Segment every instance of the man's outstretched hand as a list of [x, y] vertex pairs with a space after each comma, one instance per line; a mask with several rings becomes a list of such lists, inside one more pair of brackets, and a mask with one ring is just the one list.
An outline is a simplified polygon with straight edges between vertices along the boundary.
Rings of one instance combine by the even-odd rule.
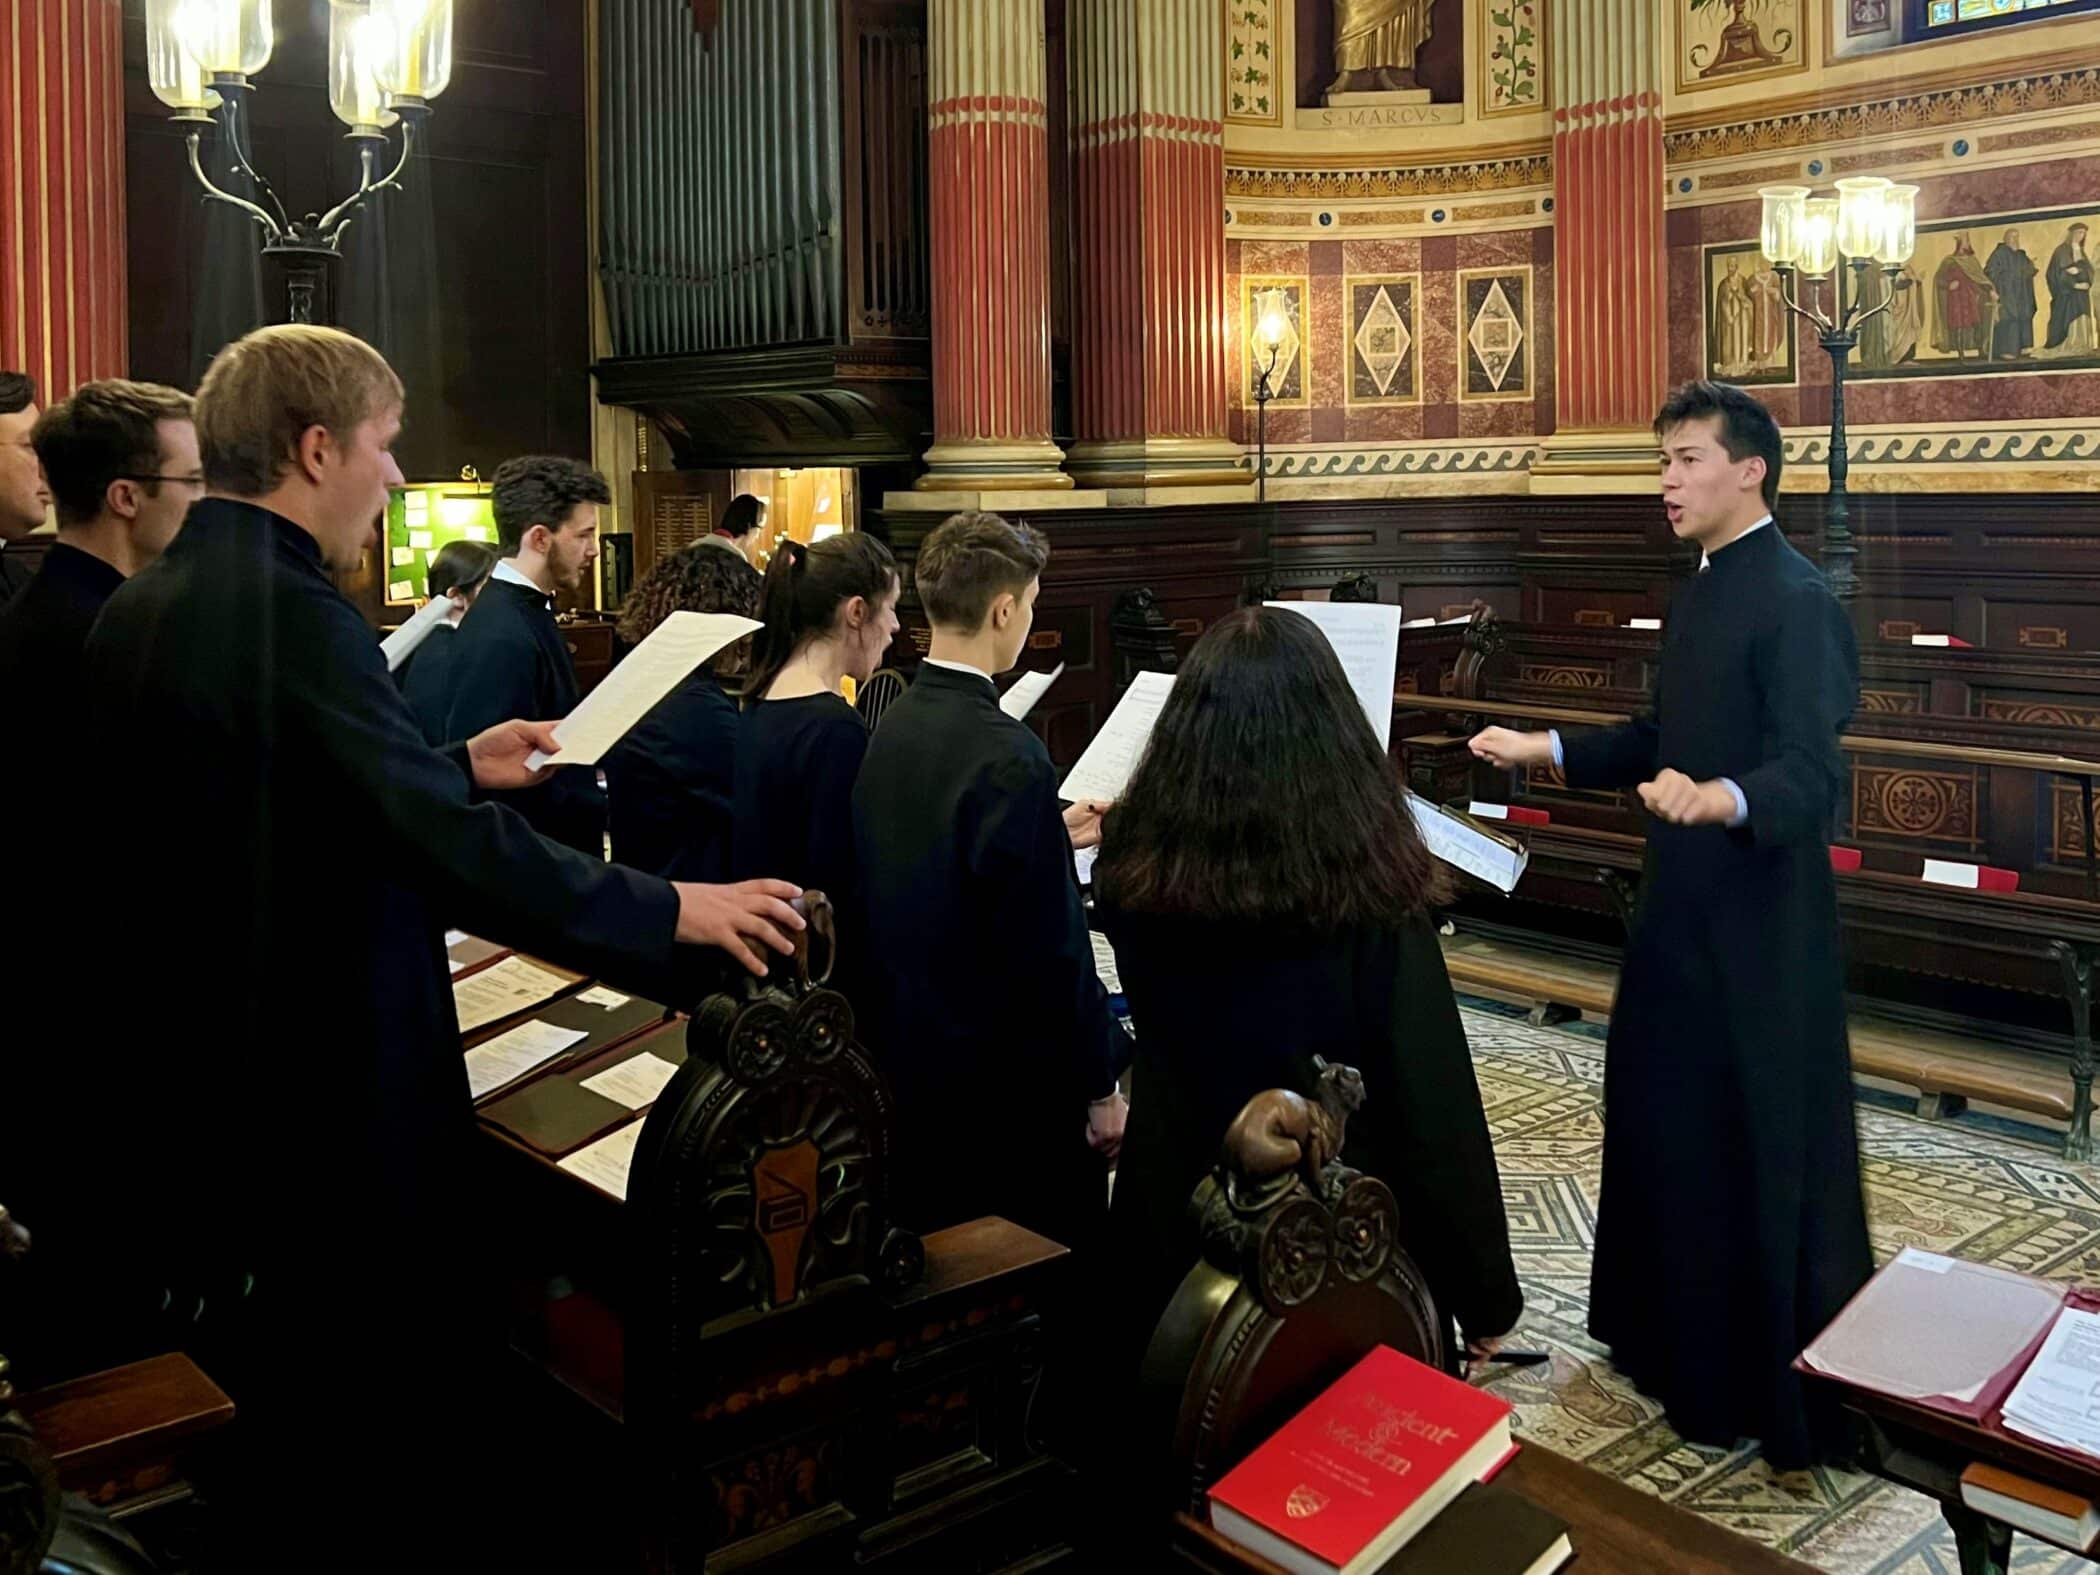
[[684, 943], [715, 946], [731, 955], [754, 975], [766, 977], [768, 969], [753, 941], [784, 955], [794, 954], [793, 934], [805, 928], [805, 921], [789, 904], [802, 893], [800, 888], [783, 880], [757, 879], [734, 885], [673, 883], [680, 904], [675, 939]]
[[554, 735], [555, 724], [514, 720], [491, 727], [469, 740], [467, 747], [475, 786], [484, 791], [509, 791], [533, 786], [544, 780], [556, 767], [544, 767], [534, 771], [526, 762], [535, 749], [552, 755], [561, 748]]

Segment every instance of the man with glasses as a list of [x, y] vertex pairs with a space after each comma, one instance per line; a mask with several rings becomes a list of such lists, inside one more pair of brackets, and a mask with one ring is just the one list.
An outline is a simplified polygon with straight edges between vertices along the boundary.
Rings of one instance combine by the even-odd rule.
[[19, 553], [9, 554], [7, 546], [43, 525], [48, 501], [37, 459], [31, 445], [31, 432], [39, 416], [32, 380], [20, 373], [0, 369], [0, 607], [4, 607], [33, 577]]

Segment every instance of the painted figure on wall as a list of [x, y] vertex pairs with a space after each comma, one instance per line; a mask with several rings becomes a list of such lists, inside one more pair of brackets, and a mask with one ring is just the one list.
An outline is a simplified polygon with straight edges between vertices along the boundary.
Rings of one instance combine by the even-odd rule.
[[1859, 277], [1859, 299], [1863, 310], [1871, 310], [1889, 300], [1888, 310], [1863, 322], [1859, 330], [1859, 362], [1863, 370], [1888, 370], [1914, 358], [1924, 323], [1924, 289], [1912, 263], [1906, 262], [1893, 280], [1879, 269], [1868, 269]]
[[1413, 91], [1420, 88], [1414, 71], [1419, 51], [1432, 35], [1434, 0], [1333, 0], [1335, 78], [1326, 91], [1329, 97], [1341, 93]]
[[2008, 230], [1984, 267], [1998, 295], [1998, 311], [1992, 346], [1995, 360], [2028, 359], [2035, 341], [2034, 322], [2038, 307], [2034, 281], [2040, 269], [2021, 245], [2019, 230]]
[[1767, 265], [1759, 268], [1749, 279], [1753, 316], [1753, 344], [1757, 363], [1762, 369], [1784, 366], [1788, 337], [1793, 330], [1792, 316], [1785, 304], [1782, 284], [1777, 272]]
[[2094, 267], [2087, 250], [2088, 225], [2082, 221], [2069, 226], [2064, 239], [2052, 255], [2046, 275], [2050, 298], [2050, 322], [2045, 348], [2054, 355], [2090, 355], [2095, 353], [2096, 341], [2092, 299]]
[[1963, 359], [1973, 356], [1980, 360], [1989, 356], [1996, 314], [1997, 292], [1966, 234], [1957, 238], [1954, 251], [1942, 261], [1934, 277], [1935, 319], [1934, 347]]
[[1741, 272], [1738, 259], [1732, 257], [1727, 261], [1724, 274], [1716, 287], [1713, 311], [1714, 353], [1715, 363], [1724, 375], [1744, 375], [1750, 371], [1756, 359], [1755, 330], [1755, 311], [1749, 284]]

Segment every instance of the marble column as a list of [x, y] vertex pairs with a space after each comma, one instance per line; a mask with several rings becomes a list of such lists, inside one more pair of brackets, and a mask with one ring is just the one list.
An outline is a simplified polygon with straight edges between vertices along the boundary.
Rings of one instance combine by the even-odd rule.
[[36, 381], [40, 402], [49, 403], [89, 379], [125, 374], [128, 361], [121, 0], [0, 0], [0, 369], [26, 372]]
[[930, 0], [928, 22], [930, 95], [929, 188], [931, 226], [934, 440], [918, 488], [943, 493], [1069, 490], [1073, 486], [1051, 435], [1049, 196], [1043, 0]]
[[1068, 467], [1081, 484], [1131, 489], [1248, 483], [1241, 448], [1226, 438], [1227, 404], [1223, 139], [1225, 18], [1215, 0], [1071, 0], [1067, 22], [1074, 180], [1075, 323], [1073, 380], [1075, 441]]
[[1556, 431], [1533, 472], [1537, 491], [1649, 491], [1657, 485], [1652, 420], [1667, 390], [1667, 290], [1662, 123], [1664, 19], [1652, 0], [1552, 0], [1556, 251]]

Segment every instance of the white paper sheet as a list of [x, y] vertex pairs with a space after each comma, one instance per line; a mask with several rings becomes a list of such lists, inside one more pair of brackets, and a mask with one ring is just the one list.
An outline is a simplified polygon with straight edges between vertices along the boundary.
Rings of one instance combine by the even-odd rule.
[[1921, 878], [1924, 882], [1978, 890], [1981, 874], [1977, 865], [1927, 858]]
[[535, 750], [527, 759], [530, 766], [575, 764], [594, 765], [666, 695], [703, 662], [734, 641], [763, 627], [758, 621], [731, 615], [679, 611], [671, 613], [643, 642], [611, 671], [555, 730], [562, 749], [551, 757]]
[[678, 1066], [650, 1052], [643, 1053], [582, 1081], [581, 1086], [634, 1110], [638, 1110], [655, 1102], [678, 1071]]
[[464, 1034], [540, 1004], [565, 989], [567, 981], [514, 955], [453, 984], [460, 1031]]
[[465, 1053], [472, 1099], [477, 1100], [527, 1073], [587, 1037], [585, 1032], [540, 1022], [526, 1022]]
[[1097, 974], [1106, 991], [1113, 996], [1122, 992], [1117, 962], [1113, 951], [1105, 936], [1097, 931], [1090, 931], [1090, 938]]
[[1402, 608], [1373, 603], [1274, 602], [1265, 605], [1301, 614], [1317, 625], [1325, 633], [1383, 749], [1389, 747]]
[[1406, 800], [1422, 838], [1433, 856], [1484, 881], [1506, 893], [1512, 891], [1528, 865], [1529, 848], [1511, 849], [1460, 822], [1410, 792]]
[[1027, 672], [1013, 684], [1000, 699], [1000, 707], [1005, 714], [1017, 720], [1024, 720], [1041, 698], [1064, 671], [1064, 664], [1060, 663], [1056, 668], [1048, 672]]
[[445, 932], [444, 943], [448, 949], [461, 943], [469, 938], [466, 931], [455, 929]]
[[2062, 1310], [2042, 1347], [2003, 1405], [2005, 1422], [2016, 1430], [2047, 1443], [2065, 1445], [2092, 1454], [2100, 1454], [2100, 1316], [2073, 1307]]
[[1091, 886], [1093, 873], [1099, 850], [1099, 845], [1075, 851], [1074, 858], [1075, 870], [1079, 884], [1083, 886]]
[[398, 628], [382, 640], [381, 648], [390, 672], [399, 670], [408, 658], [437, 627], [448, 622], [455, 608], [449, 597], [438, 597], [426, 602]]
[[629, 1003], [630, 997], [613, 991], [602, 986], [595, 986], [580, 993], [575, 999], [579, 1002], [596, 1006], [609, 1010], [617, 1009]]
[[1140, 671], [1059, 789], [1061, 798], [1070, 801], [1086, 799], [1114, 802], [1121, 797], [1150, 737], [1159, 714], [1174, 686], [1173, 675]]
[[558, 1161], [561, 1168], [589, 1182], [624, 1202], [636, 1147], [644, 1122], [638, 1119]]

